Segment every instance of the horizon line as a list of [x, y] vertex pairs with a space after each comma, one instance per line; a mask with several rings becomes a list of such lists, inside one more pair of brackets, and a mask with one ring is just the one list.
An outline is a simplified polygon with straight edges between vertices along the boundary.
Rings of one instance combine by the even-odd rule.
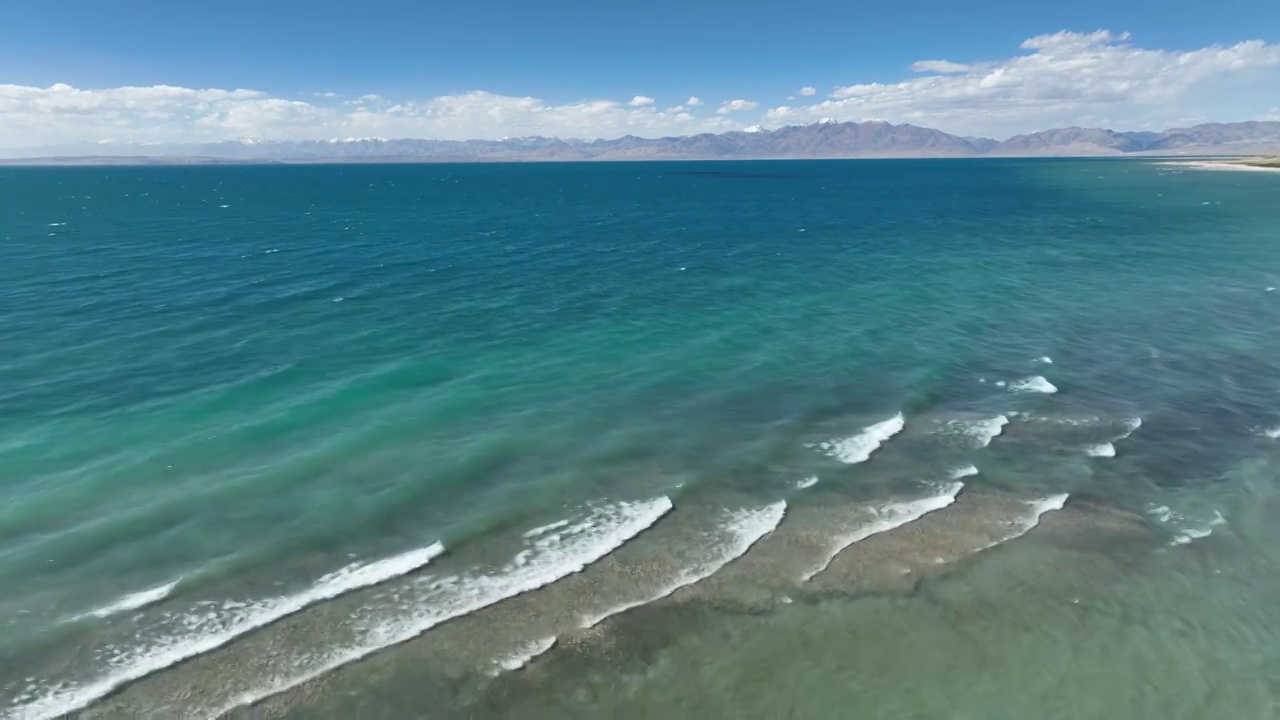
[[782, 125], [771, 128], [757, 125], [744, 129], [726, 130], [722, 132], [704, 132], [682, 135], [643, 136], [629, 133], [613, 137], [580, 137], [557, 135], [525, 135], [496, 138], [481, 138], [451, 139], [420, 136], [385, 137], [381, 136], [335, 137], [320, 139], [284, 139], [261, 136], [244, 135], [236, 138], [187, 143], [177, 142], [139, 142], [109, 138], [79, 141], [50, 145], [0, 147], [0, 151], [38, 150], [87, 145], [110, 147], [146, 147], [278, 144], [351, 144], [365, 142], [380, 142], [384, 143], [410, 141], [462, 144], [466, 143], [503, 142], [538, 139], [583, 143], [610, 142], [630, 138], [652, 141], [738, 134], [754, 135], [772, 133], [794, 128], [805, 128], [829, 125], [883, 125], [891, 127], [911, 127], [940, 133], [964, 140], [985, 140], [1003, 144], [1013, 139], [1061, 130], [1102, 131], [1121, 135], [1145, 133], [1156, 134], [1213, 125], [1238, 125], [1254, 123], [1268, 125], [1280, 125], [1280, 120], [1252, 119], [1225, 121], [1208, 121], [1153, 130], [1121, 130], [1100, 126], [1074, 125], [1051, 126], [1043, 129], [1012, 134], [1002, 139], [981, 135], [961, 135], [934, 127], [907, 122], [899, 123], [877, 119], [856, 121], [850, 120], [822, 119], [811, 123]]

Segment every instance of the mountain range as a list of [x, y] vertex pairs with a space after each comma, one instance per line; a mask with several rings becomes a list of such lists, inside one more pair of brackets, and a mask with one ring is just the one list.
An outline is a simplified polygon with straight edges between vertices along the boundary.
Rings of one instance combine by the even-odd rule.
[[120, 143], [54, 147], [15, 153], [29, 158], [23, 162], [62, 163], [379, 162], [574, 161], [613, 160], [926, 157], [1161, 155], [1248, 155], [1280, 152], [1280, 122], [1211, 123], [1156, 132], [1120, 132], [1104, 129], [1070, 127], [1014, 136], [1003, 141], [979, 137], [963, 137], [909, 124], [839, 122], [828, 120], [810, 125], [650, 139], [629, 136], [608, 140], [576, 140], [535, 136], [497, 140], [449, 140], [354, 138], [323, 141], [276, 141], [249, 139], [201, 144], [136, 145]]

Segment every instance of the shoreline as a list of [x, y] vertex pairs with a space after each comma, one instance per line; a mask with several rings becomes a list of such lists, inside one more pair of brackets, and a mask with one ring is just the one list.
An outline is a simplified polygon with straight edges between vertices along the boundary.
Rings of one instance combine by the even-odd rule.
[[1199, 170], [1249, 172], [1280, 172], [1280, 158], [1265, 157], [1263, 158], [1249, 158], [1233, 160], [1172, 161], [1159, 163], [1163, 165], [1186, 167]]

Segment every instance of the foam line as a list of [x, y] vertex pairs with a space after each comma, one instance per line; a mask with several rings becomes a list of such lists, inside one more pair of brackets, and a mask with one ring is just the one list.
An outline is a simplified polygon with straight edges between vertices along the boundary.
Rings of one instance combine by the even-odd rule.
[[839, 538], [835, 547], [821, 565], [802, 576], [801, 581], [808, 581], [828, 568], [833, 560], [842, 552], [852, 545], [875, 535], [893, 530], [921, 518], [929, 513], [946, 507], [952, 504], [963, 487], [963, 483], [954, 482], [947, 485], [939, 494], [911, 501], [890, 503], [874, 510], [876, 519], [852, 532]]
[[536, 640], [523, 645], [510, 655], [498, 659], [495, 663], [501, 671], [515, 671], [524, 668], [531, 661], [552, 649], [557, 644], [557, 637], [552, 636]]
[[1029, 532], [1037, 526], [1044, 515], [1050, 512], [1060, 510], [1064, 507], [1069, 495], [1064, 493], [1050, 496], [1038, 500], [1027, 502], [1030, 510], [1028, 515], [1020, 520], [1012, 523], [1013, 527], [1012, 532], [982, 548], [978, 551], [987, 549], [1022, 536]]
[[1042, 376], [1033, 376], [1028, 378], [1022, 379], [1008, 384], [1008, 388], [1013, 391], [1020, 392], [1031, 392], [1049, 394], [1056, 393], [1058, 388]]
[[386, 581], [422, 567], [445, 551], [443, 545], [438, 543], [367, 564], [354, 564], [322, 577], [305, 590], [296, 594], [251, 603], [229, 602], [223, 605], [222, 613], [193, 613], [179, 618], [188, 632], [125, 650], [106, 660], [108, 670], [99, 677], [84, 684], [55, 686], [30, 701], [7, 710], [3, 716], [7, 720], [43, 720], [59, 717], [83, 708], [128, 683], [220, 647], [247, 633], [256, 630], [318, 602], [334, 598], [347, 592]]
[[596, 507], [588, 517], [539, 538], [497, 573], [476, 573], [429, 579], [421, 584], [422, 594], [404, 612], [370, 627], [356, 643], [309, 659], [296, 668], [296, 675], [278, 679], [262, 688], [246, 693], [213, 715], [219, 716], [238, 706], [251, 705], [273, 695], [292, 689], [320, 676], [392, 646], [408, 641], [449, 620], [462, 617], [506, 599], [538, 589], [580, 571], [609, 554], [651, 526], [672, 509], [670, 498], [660, 498], [638, 502], [623, 502]]
[[818, 447], [834, 458], [847, 464], [856, 464], [867, 461], [871, 454], [905, 427], [904, 415], [900, 412], [893, 417], [866, 427], [856, 435], [841, 439], [821, 443]]
[[610, 617], [670, 596], [681, 588], [694, 584], [711, 576], [727, 565], [743, 555], [757, 542], [766, 535], [776, 529], [785, 515], [786, 501], [779, 501], [763, 508], [731, 512], [723, 528], [731, 535], [731, 540], [720, 548], [710, 557], [684, 570], [676, 579], [645, 599], [624, 603], [595, 616], [583, 619], [582, 628], [592, 628]]
[[177, 586], [181, 578], [161, 586], [123, 596], [111, 604], [92, 610], [77, 617], [77, 619], [87, 617], [103, 618], [120, 613], [143, 608], [166, 598]]

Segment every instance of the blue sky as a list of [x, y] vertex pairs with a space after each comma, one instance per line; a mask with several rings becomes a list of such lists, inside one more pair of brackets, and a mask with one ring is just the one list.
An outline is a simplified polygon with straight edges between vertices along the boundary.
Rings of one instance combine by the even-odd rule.
[[[543, 127], [515, 116], [539, 116], [550, 133], [589, 136], [630, 128], [655, 132], [726, 128], [814, 119], [827, 110], [840, 119], [880, 118], [995, 136], [1074, 119], [1070, 111], [983, 114], [982, 97], [971, 98], [967, 115], [935, 102], [948, 87], [915, 87], [915, 102], [838, 90], [917, 81], [931, 71], [911, 68], [916, 61], [944, 59], [988, 75], [1032, 51], [1020, 45], [1037, 36], [1110, 30], [1103, 47], [1129, 46], [1173, 61], [1185, 54], [1261, 40], [1234, 62], [1244, 67], [1209, 69], [1196, 87], [1148, 92], [1135, 100], [1143, 112], [1122, 113], [1123, 98], [1114, 98], [1108, 113], [1082, 100], [1079, 121], [1126, 122], [1133, 126], [1188, 120], [1268, 117], [1280, 103], [1280, 85], [1272, 55], [1280, 38], [1280, 1], [1230, 0], [1226, 3], [1077, 0], [1068, 3], [995, 0], [968, 4], [934, 1], [861, 3], [821, 0], [804, 3], [652, 0], [643, 4], [500, 0], [469, 2], [230, 0], [215, 3], [148, 0], [12, 0], [0, 4], [0, 87], [0, 119], [25, 130], [0, 129], [0, 147], [45, 142], [169, 139], [162, 127], [200, 119], [200, 137], [241, 134], [321, 136], [326, 132], [387, 129], [453, 136], [466, 128], [403, 121], [407, 115], [422, 116], [437, 98], [469, 98], [466, 112], [478, 111], [477, 98], [537, 98], [537, 107], [498, 103], [481, 114], [507, 120], [474, 127], [483, 136]], [[151, 87], [256, 91], [257, 95], [199, 107], [140, 110], [138, 97], [82, 96], [68, 104], [66, 91], [41, 105], [32, 90], [69, 87], [80, 93]], [[579, 119], [581, 128], [548, 109], [582, 107], [594, 102], [614, 102], [636, 117], [594, 122], [605, 112], [591, 105]], [[129, 126], [106, 114], [97, 126], [71, 114], [116, 107], [150, 114]], [[363, 103], [367, 115], [397, 108], [392, 119], [350, 118], [360, 107], [352, 99], [372, 94], [380, 99]], [[265, 105], [267, 99], [307, 103], [334, 116], [326, 120], [300, 106]], [[1140, 77], [1115, 79], [1109, 93], [1150, 83]], [[59, 133], [31, 112], [51, 112], [68, 127]], [[260, 129], [250, 120], [250, 103], [264, 113]], [[1149, 55], [1146, 73], [1159, 74], [1160, 61]], [[1127, 61], [1120, 51], [1099, 74]], [[742, 101], [731, 112], [717, 113], [732, 100]], [[1095, 52], [1077, 42], [1077, 56]], [[806, 85], [815, 89], [814, 95], [796, 95]], [[626, 104], [636, 96], [653, 103]]]

